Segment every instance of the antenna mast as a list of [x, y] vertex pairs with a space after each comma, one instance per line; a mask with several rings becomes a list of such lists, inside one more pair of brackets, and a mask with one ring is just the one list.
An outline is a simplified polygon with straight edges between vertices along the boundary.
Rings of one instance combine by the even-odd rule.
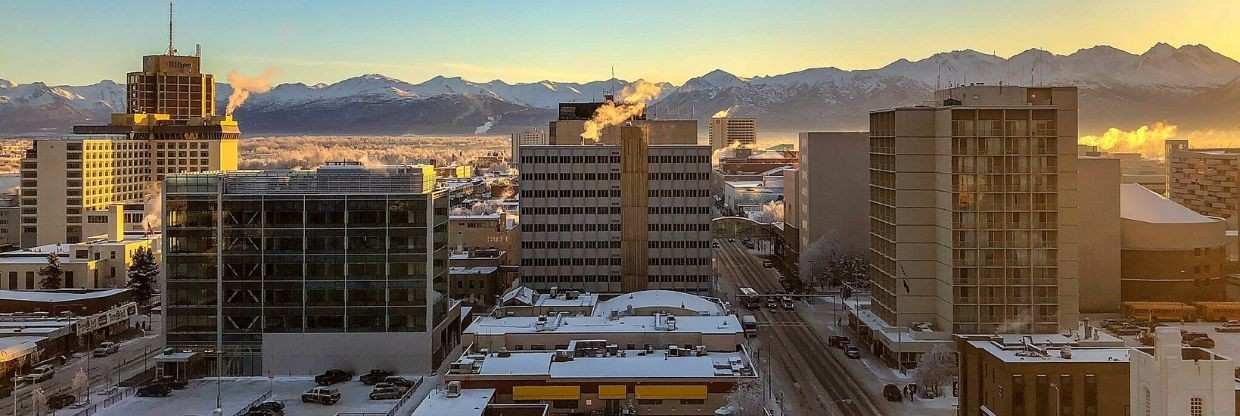
[[169, 12], [168, 47], [167, 54], [171, 56], [171, 55], [175, 55], [176, 51], [174, 48], [173, 35], [173, 1], [171, 0], [169, 2]]

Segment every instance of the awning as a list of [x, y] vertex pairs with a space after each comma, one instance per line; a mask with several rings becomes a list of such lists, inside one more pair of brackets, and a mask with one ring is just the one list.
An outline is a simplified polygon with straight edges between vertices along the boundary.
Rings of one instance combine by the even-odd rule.
[[639, 385], [635, 387], [635, 397], [638, 399], [651, 399], [655, 400], [676, 399], [703, 400], [707, 398], [707, 387], [704, 385]]
[[580, 386], [513, 386], [513, 400], [577, 400], [580, 396]]
[[622, 400], [627, 398], [626, 385], [600, 385], [598, 388], [598, 399], [620, 399]]

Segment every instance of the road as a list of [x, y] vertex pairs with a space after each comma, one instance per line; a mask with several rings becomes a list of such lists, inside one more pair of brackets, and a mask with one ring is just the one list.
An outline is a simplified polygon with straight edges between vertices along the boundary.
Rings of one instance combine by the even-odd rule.
[[[796, 395], [795, 400], [784, 400], [799, 404], [793, 409], [784, 409], [790, 414], [814, 415], [824, 411], [831, 415], [883, 415], [888, 413], [881, 410], [867, 392], [846, 369], [835, 351], [831, 351], [826, 342], [794, 311], [760, 309], [752, 312], [759, 321], [762, 346], [760, 354], [767, 360], [775, 359], [767, 364], [782, 370], [774, 373], [773, 377], [787, 376], [788, 380], [775, 380], [776, 384], [786, 385], [775, 395]], [[737, 286], [752, 287], [761, 294], [783, 293], [777, 276], [769, 269], [763, 267], [756, 258], [750, 255], [740, 243], [717, 239], [720, 246], [716, 251], [716, 266], [721, 278]]]
[[[88, 352], [72, 358], [64, 365], [56, 367], [52, 379], [33, 385], [27, 383], [20, 385], [13, 395], [0, 400], [0, 416], [12, 415], [16, 416], [35, 415], [33, 407], [34, 402], [32, 392], [36, 387], [41, 388], [47, 397], [62, 393], [72, 393], [80, 399], [84, 398], [82, 392], [73, 392], [73, 379], [83, 372], [89, 380], [92, 401], [102, 400], [105, 396], [97, 393], [154, 366], [154, 358], [162, 349], [163, 343], [160, 335], [160, 315], [152, 315], [152, 331], [147, 331], [147, 335], [125, 340], [120, 344], [118, 352], [105, 357], [94, 357]], [[62, 409], [57, 414], [74, 414], [78, 409]], [[51, 414], [47, 409], [41, 408], [42, 414]], [[18, 403], [17, 412], [14, 411], [14, 402]]]

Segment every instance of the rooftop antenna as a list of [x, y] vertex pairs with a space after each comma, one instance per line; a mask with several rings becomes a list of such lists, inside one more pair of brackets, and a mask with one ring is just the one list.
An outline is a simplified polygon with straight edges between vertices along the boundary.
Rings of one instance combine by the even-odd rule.
[[610, 81], [611, 85], [611, 95], [612, 95], [614, 99], [617, 92], [616, 89], [617, 88], [616, 81], [615, 73], [614, 69], [614, 65], [612, 66], [611, 67], [611, 77]]
[[173, 36], [173, 0], [169, 0], [169, 14], [168, 47], [167, 54], [171, 56], [171, 55], [175, 55], [176, 51], [174, 47]]

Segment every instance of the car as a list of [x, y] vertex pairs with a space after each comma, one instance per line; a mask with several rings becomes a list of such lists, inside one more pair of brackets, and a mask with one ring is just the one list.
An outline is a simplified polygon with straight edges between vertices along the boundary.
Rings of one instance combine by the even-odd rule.
[[39, 383], [50, 379], [53, 377], [55, 370], [51, 365], [42, 365], [37, 367], [36, 367], [29, 373], [23, 376], [22, 379], [29, 383]]
[[857, 346], [849, 344], [844, 349], [845, 355], [850, 358], [859, 359], [861, 355], [860, 350]]
[[352, 379], [353, 374], [344, 370], [336, 369], [330, 369], [319, 375], [315, 376], [315, 382], [320, 386], [327, 386], [342, 382], [346, 382]]
[[377, 369], [373, 369], [360, 377], [360, 381], [366, 385], [374, 385], [382, 381], [388, 377], [394, 375], [394, 373], [390, 371]]
[[72, 395], [68, 394], [57, 394], [52, 396], [47, 399], [47, 406], [53, 409], [61, 409], [75, 402], [76, 398]]
[[303, 403], [316, 403], [326, 405], [333, 405], [339, 401], [341, 397], [340, 393], [337, 389], [324, 387], [315, 387], [305, 392], [300, 396]]
[[370, 400], [378, 400], [399, 399], [404, 392], [399, 388], [394, 385], [387, 383], [377, 383], [368, 396]]
[[850, 339], [846, 336], [840, 336], [834, 335], [828, 337], [828, 344], [833, 347], [842, 349], [850, 344]]
[[789, 300], [784, 300], [781, 302], [783, 309], [788, 310], [790, 311], [795, 309], [795, 304], [793, 301]]
[[170, 393], [172, 389], [167, 383], [153, 383], [140, 387], [135, 394], [139, 397], [167, 397]]
[[766, 308], [773, 311], [773, 310], [777, 309], [778, 305], [774, 298], [768, 298], [766, 302]]
[[1215, 341], [1207, 336], [1203, 336], [1192, 339], [1188, 341], [1188, 345], [1192, 347], [1203, 348], [1214, 348], [1216, 345]]
[[284, 403], [279, 401], [266, 401], [251, 407], [244, 415], [247, 416], [284, 416]]
[[382, 381], [385, 383], [389, 383], [401, 388], [408, 389], [412, 388], [414, 385], [413, 381], [399, 376], [389, 376]]
[[119, 352], [119, 345], [115, 343], [109, 341], [105, 341], [92, 351], [92, 355], [95, 357], [105, 357], [112, 354]]
[[765, 268], [772, 268], [773, 266], [773, 262], [769, 260], [765, 260], [764, 262], [763, 260], [762, 266]]
[[712, 248], [720, 248], [720, 244], [716, 241], [712, 242]]

